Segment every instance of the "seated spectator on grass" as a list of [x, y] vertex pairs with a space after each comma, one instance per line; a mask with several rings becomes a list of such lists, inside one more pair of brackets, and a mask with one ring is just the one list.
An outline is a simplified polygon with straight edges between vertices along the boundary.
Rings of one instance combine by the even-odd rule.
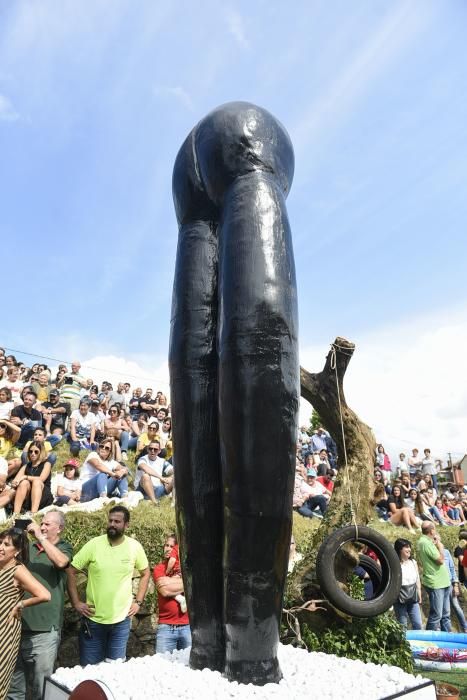
[[44, 446], [48, 462], [52, 468], [55, 463], [57, 458], [56, 454], [52, 452], [52, 446], [46, 439], [46, 432], [44, 428], [39, 427], [34, 430], [33, 439], [27, 442], [20, 456], [12, 459], [9, 461], [10, 473], [15, 473], [23, 466], [27, 464], [29, 448], [32, 442], [39, 443]]
[[128, 447], [131, 427], [127, 419], [120, 415], [120, 404], [117, 403], [110, 406], [108, 415], [104, 421], [104, 431], [105, 437], [111, 437], [115, 439], [119, 446], [119, 451], [121, 451], [121, 457], [117, 452], [117, 459], [122, 458], [125, 462], [128, 458]]
[[57, 495], [54, 502], [55, 506], [72, 505], [79, 503], [81, 498], [82, 483], [79, 472], [79, 460], [71, 458], [64, 464], [63, 473], [59, 478], [57, 484]]
[[15, 489], [14, 504], [13, 502], [14, 515], [20, 513], [24, 510], [34, 514], [39, 510], [53, 503], [53, 497], [51, 491], [51, 467], [43, 441], [32, 441], [28, 449], [26, 465], [20, 469], [11, 485]]
[[384, 486], [385, 490], [388, 495], [393, 491], [387, 479], [386, 473], [384, 473], [378, 468], [374, 468], [374, 480], [376, 484], [380, 484]]
[[150, 387], [146, 389], [145, 395], [141, 397], [140, 406], [141, 410], [146, 413], [147, 418], [152, 417], [153, 415], [153, 411], [156, 405], [156, 399], [152, 397], [154, 391]]
[[333, 482], [334, 470], [330, 467], [326, 473], [326, 474], [319, 476], [319, 474], [315, 480], [319, 483], [323, 485], [331, 497], [334, 487], [334, 480]]
[[46, 432], [48, 441], [54, 448], [61, 440], [65, 432], [68, 417], [70, 414], [70, 407], [69, 403], [60, 401], [60, 393], [58, 389], [52, 388], [49, 395], [49, 399], [36, 408], [42, 413], [43, 422]]
[[146, 415], [143, 413], [141, 413], [136, 420], [132, 421], [130, 437], [128, 446], [130, 450], [137, 450], [138, 439], [143, 433], [147, 432], [147, 424]]
[[147, 431], [141, 433], [137, 440], [137, 444], [136, 453], [137, 457], [141, 456], [146, 453], [146, 449], [150, 442], [155, 439], [159, 440], [159, 426], [158, 422], [154, 418], [147, 424]]
[[305, 517], [315, 517], [322, 518], [326, 512], [330, 495], [329, 491], [321, 484], [316, 481], [317, 472], [313, 469], [308, 469], [306, 479], [299, 480], [298, 491], [296, 494], [294, 488], [294, 501], [293, 505], [297, 509], [299, 513]]
[[142, 413], [141, 405], [142, 389], [138, 386], [133, 392], [131, 399], [129, 401], [128, 405], [131, 421], [136, 422]]
[[19, 378], [19, 370], [16, 365], [8, 366], [7, 373], [7, 377], [0, 382], [0, 388], [6, 388], [10, 389], [13, 401], [16, 405], [19, 401], [22, 388], [23, 390], [24, 385], [23, 381]]
[[125, 498], [128, 496], [128, 468], [117, 461], [115, 457], [115, 441], [110, 438], [105, 438], [99, 445], [97, 450], [90, 453], [87, 457], [81, 469], [80, 476], [82, 483], [81, 502], [87, 502], [96, 498], [116, 497]]
[[425, 488], [428, 489], [432, 489], [435, 496], [436, 498], [438, 494], [438, 491], [433, 481], [432, 476], [428, 474], [424, 474], [423, 477], [423, 481], [425, 484]]
[[10, 417], [11, 411], [14, 407], [14, 403], [12, 399], [12, 395], [10, 389], [4, 387], [0, 389], [0, 419], [9, 419]]
[[50, 395], [51, 387], [49, 383], [49, 375], [47, 371], [43, 371], [39, 373], [37, 381], [32, 383], [32, 387], [37, 395], [37, 401], [41, 404], [48, 401]]
[[423, 500], [426, 504], [428, 508], [429, 512], [436, 521], [441, 525], [446, 525], [447, 523], [444, 518], [442, 510], [436, 506], [436, 497], [434, 489], [432, 487], [423, 489], [420, 493]]
[[378, 483], [375, 488], [374, 494], [371, 503], [375, 506], [377, 514], [380, 518], [388, 521], [397, 526], [406, 526], [409, 530], [414, 533], [417, 526], [417, 521], [413, 512], [405, 505], [403, 500], [400, 486], [394, 485], [392, 495], [388, 496], [383, 485]]
[[404, 498], [408, 497], [410, 492], [413, 488], [411, 485], [410, 478], [408, 471], [402, 471], [400, 477], [400, 484], [402, 492]]
[[99, 398], [91, 399], [90, 411], [95, 417], [95, 428], [96, 426], [95, 438], [96, 442], [100, 442], [105, 437], [104, 432], [104, 423], [106, 416], [105, 406], [103, 402], [101, 402]]
[[163, 422], [158, 434], [159, 439], [163, 453], [161, 456], [168, 460], [172, 458], [173, 452], [172, 438], [171, 437], [172, 421], [170, 417], [167, 417]]
[[149, 499], [154, 503], [158, 503], [159, 499], [165, 495], [169, 494], [173, 488], [173, 468], [170, 464], [159, 457], [160, 449], [160, 444], [158, 440], [151, 440], [147, 447], [147, 455], [141, 456], [137, 463], [137, 469], [135, 479], [135, 489], [141, 492], [145, 499]]
[[79, 404], [79, 408], [72, 411], [70, 419], [70, 431], [69, 435], [70, 447], [71, 456], [78, 457], [80, 449], [90, 450], [95, 448], [96, 423], [97, 423], [96, 417], [90, 410], [90, 403], [88, 399], [82, 399]]
[[126, 410], [127, 407], [126, 400], [127, 399], [124, 388], [124, 385], [121, 381], [117, 386], [117, 390], [111, 390], [107, 396], [107, 400], [109, 408], [115, 404], [119, 404], [123, 408]]
[[442, 497], [443, 508], [443, 512], [448, 516], [452, 524], [461, 525], [465, 523], [465, 517], [461, 506], [457, 497], [455, 496], [449, 498], [445, 493]]
[[14, 445], [16, 444], [20, 436], [21, 430], [15, 423], [7, 419], [4, 418], [0, 420], [0, 457], [7, 458]]
[[17, 446], [23, 448], [28, 441], [32, 439], [35, 428], [42, 426], [42, 415], [38, 410], [33, 407], [37, 399], [36, 393], [28, 388], [23, 392], [22, 399], [24, 404], [16, 406], [11, 413], [11, 422], [20, 427], [21, 431], [20, 436], [17, 442]]

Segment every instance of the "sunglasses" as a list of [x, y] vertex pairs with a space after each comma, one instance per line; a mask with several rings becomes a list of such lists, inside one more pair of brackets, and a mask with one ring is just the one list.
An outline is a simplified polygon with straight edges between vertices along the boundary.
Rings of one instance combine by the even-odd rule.
[[111, 450], [111, 446], [107, 445], [99, 445], [100, 449], [105, 449], [103, 450], [109, 451]]
[[29, 450], [28, 454], [32, 455], [36, 454], [40, 454], [40, 450]]
[[160, 449], [159, 447], [155, 448], [157, 447], [148, 447], [148, 451], [159, 451]]

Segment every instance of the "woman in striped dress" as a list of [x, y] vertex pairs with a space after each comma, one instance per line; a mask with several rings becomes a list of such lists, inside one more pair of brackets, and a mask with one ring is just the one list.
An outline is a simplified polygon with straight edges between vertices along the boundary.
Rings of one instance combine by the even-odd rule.
[[[21, 529], [14, 527], [0, 533], [0, 700], [6, 699], [11, 679], [16, 662], [21, 634], [21, 613], [23, 608], [50, 600], [50, 592], [40, 583], [36, 580], [24, 565], [28, 559], [28, 542], [27, 537]], [[24, 592], [29, 593], [28, 597], [23, 599]]]

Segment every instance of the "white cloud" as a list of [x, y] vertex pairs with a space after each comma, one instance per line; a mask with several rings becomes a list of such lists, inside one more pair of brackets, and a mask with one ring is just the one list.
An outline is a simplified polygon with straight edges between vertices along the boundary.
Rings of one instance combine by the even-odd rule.
[[[405, 320], [399, 324], [379, 328], [368, 334], [348, 339], [356, 343], [356, 350], [347, 370], [344, 387], [347, 403], [374, 431], [376, 438], [384, 444], [393, 460], [401, 450], [409, 454], [412, 447], [429, 447], [436, 456], [445, 459], [450, 451], [455, 459], [467, 452], [467, 381], [464, 368], [463, 353], [467, 343], [467, 306]], [[321, 371], [329, 347], [306, 347], [301, 354], [301, 363], [309, 372]], [[311, 412], [310, 406], [304, 402], [300, 422], [306, 422]]]
[[228, 29], [230, 33], [242, 49], [249, 48], [249, 42], [247, 38], [244, 23], [244, 19], [238, 11], [232, 8], [227, 8], [225, 11], [225, 17]]
[[174, 98], [190, 111], [194, 111], [194, 104], [192, 99], [188, 92], [184, 88], [180, 86], [154, 86], [154, 93], [156, 97], [169, 97]]
[[11, 122], [18, 121], [20, 117], [19, 113], [15, 109], [11, 101], [4, 95], [0, 94], [0, 121], [7, 121]]

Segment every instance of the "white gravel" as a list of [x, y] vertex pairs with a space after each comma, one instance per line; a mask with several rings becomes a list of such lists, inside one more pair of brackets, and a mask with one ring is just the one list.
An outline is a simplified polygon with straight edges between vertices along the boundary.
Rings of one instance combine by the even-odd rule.
[[103, 663], [93, 666], [57, 669], [52, 678], [72, 691], [83, 679], [101, 680], [112, 690], [114, 700], [140, 700], [145, 697], [175, 697], [190, 700], [213, 700], [222, 697], [233, 697], [237, 700], [256, 698], [267, 700], [289, 700], [302, 697], [318, 697], [323, 700], [351, 697], [361, 700], [378, 700], [418, 685], [424, 680], [420, 677], [407, 674], [397, 667], [364, 663], [321, 653], [309, 653], [305, 650], [281, 645], [279, 649], [279, 659], [284, 677], [279, 684], [270, 684], [263, 686], [244, 685], [228, 681], [219, 673], [208, 670], [194, 671], [188, 667], [189, 650], [131, 659], [125, 663], [119, 662]]

